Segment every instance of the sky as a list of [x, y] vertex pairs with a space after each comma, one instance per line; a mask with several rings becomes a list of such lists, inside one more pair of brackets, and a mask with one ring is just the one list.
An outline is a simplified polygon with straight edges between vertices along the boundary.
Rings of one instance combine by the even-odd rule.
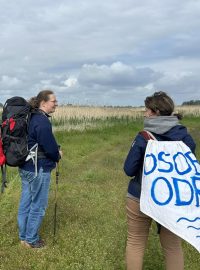
[[151, 95], [156, 91], [165, 91], [172, 97], [178, 106], [185, 101], [200, 99], [200, 37], [199, 33], [200, 25], [200, 1], [196, 0], [109, 0], [105, 1], [95, 0], [9, 0], [0, 0], [0, 102], [3, 103], [12, 96], [22, 96], [28, 99], [44, 89], [50, 89], [54, 91], [60, 104], [71, 104], [100, 106], [139, 106], [144, 104], [145, 97]]

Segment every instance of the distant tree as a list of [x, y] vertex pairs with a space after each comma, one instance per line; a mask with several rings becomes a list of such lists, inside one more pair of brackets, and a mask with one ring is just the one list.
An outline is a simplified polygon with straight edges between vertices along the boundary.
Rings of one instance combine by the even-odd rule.
[[0, 108], [4, 107], [3, 106], [2, 102], [1, 104], [0, 102]]
[[187, 105], [200, 105], [200, 100], [189, 100], [191, 101], [186, 101], [182, 103], [182, 106]]

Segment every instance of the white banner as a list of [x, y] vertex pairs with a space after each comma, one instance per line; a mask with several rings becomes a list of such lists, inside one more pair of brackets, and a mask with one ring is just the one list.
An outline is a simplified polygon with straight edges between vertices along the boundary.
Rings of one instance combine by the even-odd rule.
[[146, 150], [144, 161], [141, 198], [140, 201], [140, 208], [142, 212], [151, 217], [156, 221], [171, 231], [187, 241], [192, 245], [200, 252], [200, 167], [199, 163], [194, 155], [184, 143], [180, 141], [159, 141], [149, 140]]

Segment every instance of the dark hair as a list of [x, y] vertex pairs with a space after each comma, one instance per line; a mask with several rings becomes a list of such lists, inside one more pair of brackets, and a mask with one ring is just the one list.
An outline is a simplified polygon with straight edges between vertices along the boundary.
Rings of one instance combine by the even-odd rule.
[[165, 92], [161, 91], [157, 92], [156, 92], [151, 96], [146, 97], [145, 102], [145, 104], [146, 108], [151, 109], [151, 110], [159, 115], [163, 116], [167, 116], [172, 115], [175, 106], [173, 101]]
[[35, 108], [39, 108], [41, 102], [44, 101], [45, 101], [45, 102], [49, 100], [49, 96], [52, 94], [53, 94], [55, 93], [51, 90], [43, 90], [39, 92], [37, 96], [33, 97], [29, 100], [29, 104], [30, 104], [32, 108], [37, 109]]

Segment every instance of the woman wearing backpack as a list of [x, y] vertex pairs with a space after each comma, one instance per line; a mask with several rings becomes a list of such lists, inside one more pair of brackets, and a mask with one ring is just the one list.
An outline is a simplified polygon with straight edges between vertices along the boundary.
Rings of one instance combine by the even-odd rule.
[[[19, 236], [22, 244], [31, 248], [40, 248], [44, 246], [44, 242], [39, 235], [39, 228], [44, 217], [47, 206], [51, 171], [55, 168], [57, 163], [61, 157], [61, 152], [59, 151], [59, 147], [52, 132], [51, 122], [49, 120], [49, 114], [54, 113], [57, 106], [57, 102], [55, 94], [50, 90], [40, 91], [37, 97], [32, 98], [29, 102], [33, 110], [28, 128], [28, 146], [33, 155], [29, 154], [30, 159], [21, 166], [19, 170], [22, 181], [22, 190], [18, 213]], [[36, 155], [37, 159], [33, 156]]]
[[[133, 141], [131, 148], [125, 161], [124, 168], [125, 173], [129, 176], [134, 177], [129, 183], [127, 197], [126, 209], [127, 211], [128, 233], [126, 251], [126, 260], [127, 270], [142, 270], [143, 258], [151, 224], [152, 220], [151, 218], [140, 211], [139, 200], [140, 200], [142, 172], [144, 157], [147, 144], [147, 141], [140, 132]], [[186, 128], [179, 123], [178, 116], [173, 115], [174, 107], [174, 101], [164, 92], [156, 92], [151, 96], [147, 97], [145, 100], [145, 107], [146, 107], [144, 123], [144, 130], [151, 132], [157, 140], [168, 141], [183, 141], [194, 153], [195, 149], [195, 144], [192, 138], [188, 133]], [[162, 226], [159, 233], [160, 241], [164, 253], [166, 268], [168, 270], [184, 270], [184, 261], [180, 238]]]

